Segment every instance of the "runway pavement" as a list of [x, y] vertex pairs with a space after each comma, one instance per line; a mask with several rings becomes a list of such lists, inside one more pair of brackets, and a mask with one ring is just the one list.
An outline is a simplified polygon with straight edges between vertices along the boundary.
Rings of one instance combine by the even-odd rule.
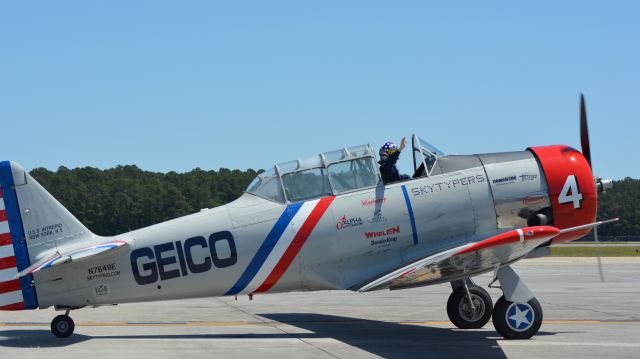
[[[606, 282], [600, 282], [594, 258], [554, 258], [520, 261], [515, 267], [541, 302], [544, 312], [544, 322], [538, 335], [531, 340], [511, 341], [501, 339], [490, 323], [482, 330], [457, 330], [448, 322], [445, 307], [451, 289], [447, 284], [400, 291], [381, 291], [363, 294], [341, 291], [279, 294], [255, 296], [252, 302], [247, 297], [205, 298], [179, 301], [132, 304], [74, 311], [71, 315], [76, 322], [76, 333], [66, 340], [53, 337], [49, 329], [50, 320], [59, 313], [52, 310], [17, 312], [0, 312], [0, 358], [31, 358], [37, 356], [50, 358], [163, 357], [274, 358], [367, 358], [374, 357], [397, 358], [417, 357], [426, 358], [537, 358], [541, 357], [612, 358], [640, 358], [640, 258], [603, 258]], [[476, 281], [480, 284], [488, 284], [490, 276], [481, 276]], [[501, 294], [498, 289], [489, 289], [495, 301]]]

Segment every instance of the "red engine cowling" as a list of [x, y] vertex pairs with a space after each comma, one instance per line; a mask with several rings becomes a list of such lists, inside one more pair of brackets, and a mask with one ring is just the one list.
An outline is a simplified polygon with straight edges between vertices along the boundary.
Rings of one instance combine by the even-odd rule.
[[[574, 227], [595, 222], [597, 205], [597, 192], [591, 169], [587, 161], [580, 152], [568, 146], [562, 145], [551, 145], [553, 146], [532, 147], [528, 149], [533, 152], [543, 168], [548, 185], [553, 214], [553, 226], [562, 229]], [[554, 238], [552, 243], [558, 243], [571, 241], [581, 238], [590, 232], [591, 228], [562, 234]]]

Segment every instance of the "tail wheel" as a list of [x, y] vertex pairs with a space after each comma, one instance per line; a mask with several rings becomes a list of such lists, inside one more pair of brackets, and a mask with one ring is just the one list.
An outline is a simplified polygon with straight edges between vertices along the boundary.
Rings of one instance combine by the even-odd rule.
[[496, 303], [493, 312], [493, 323], [496, 330], [506, 339], [528, 339], [537, 333], [542, 323], [543, 313], [540, 305], [537, 299], [533, 298], [526, 303], [522, 304], [511, 302], [507, 300], [502, 295]]
[[470, 302], [468, 293], [463, 286], [453, 291], [448, 300], [447, 305], [447, 314], [452, 323], [457, 327], [463, 329], [475, 329], [482, 328], [488, 322], [491, 317], [493, 306], [492, 300], [488, 292], [481, 287], [471, 286], [469, 292], [473, 306]]
[[56, 337], [61, 338], [66, 338], [70, 336], [73, 332], [75, 328], [74, 321], [67, 315], [59, 315], [54, 318], [51, 323], [51, 328], [52, 332]]

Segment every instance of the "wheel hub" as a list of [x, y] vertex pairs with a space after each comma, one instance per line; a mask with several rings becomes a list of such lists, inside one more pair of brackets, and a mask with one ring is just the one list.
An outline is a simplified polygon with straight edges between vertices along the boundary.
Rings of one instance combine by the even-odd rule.
[[459, 313], [462, 318], [470, 322], [476, 321], [483, 317], [486, 310], [484, 302], [479, 296], [475, 294], [471, 294], [471, 299], [473, 303], [473, 307], [469, 302], [469, 299], [466, 297], [461, 300], [459, 304]]
[[57, 323], [57, 329], [62, 332], [66, 332], [67, 331], [69, 327], [67, 323], [63, 321], [61, 321]]
[[535, 314], [533, 308], [528, 304], [522, 304], [512, 303], [506, 311], [505, 318], [507, 325], [513, 330], [518, 332], [522, 332], [527, 330], [533, 325], [535, 318]]

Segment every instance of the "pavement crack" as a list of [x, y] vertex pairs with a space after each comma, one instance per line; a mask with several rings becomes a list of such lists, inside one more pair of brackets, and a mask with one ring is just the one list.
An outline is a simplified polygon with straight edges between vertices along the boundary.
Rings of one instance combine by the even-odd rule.
[[275, 321], [267, 321], [261, 317], [247, 311], [220, 298], [214, 298], [218, 301], [246, 315], [251, 317], [260, 322], [280, 332], [296, 339], [307, 345], [328, 355], [331, 357], [340, 359], [341, 358], [324, 349], [308, 341], [296, 334], [288, 332], [282, 328], [277, 325]]
[[282, 332], [297, 339], [303, 343], [330, 356], [334, 358], [336, 358], [340, 359], [340, 357], [335, 355], [332, 353], [306, 340], [298, 335], [294, 333], [290, 333], [285, 330], [282, 328], [276, 326], [272, 326], [273, 328]]
[[261, 317], [247, 311], [238, 306], [232, 304], [219, 298], [213, 298], [216, 300], [240, 312], [252, 318], [261, 323], [269, 324], [268, 323], [268, 322]]

